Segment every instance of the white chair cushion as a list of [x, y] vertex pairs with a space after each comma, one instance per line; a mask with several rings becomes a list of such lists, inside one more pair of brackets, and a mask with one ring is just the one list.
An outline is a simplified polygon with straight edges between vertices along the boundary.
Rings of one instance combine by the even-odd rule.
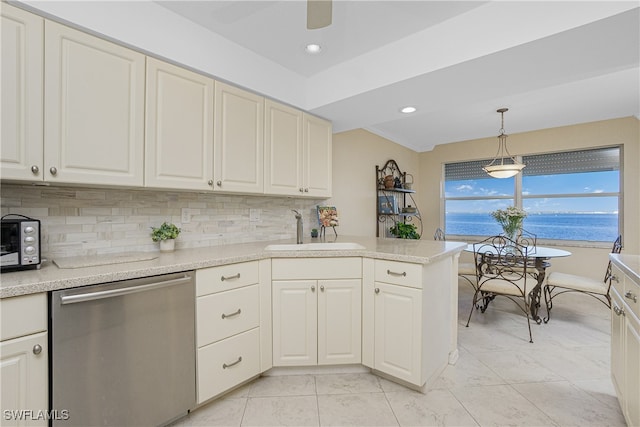
[[555, 286], [570, 289], [581, 291], [594, 293], [606, 296], [608, 288], [603, 281], [577, 275], [567, 274], [568, 273], [553, 272], [548, 276], [547, 283], [548, 286]]
[[[481, 282], [480, 287], [480, 291], [488, 292], [505, 295], [518, 296], [522, 297], [523, 291], [525, 289], [526, 279], [522, 278], [513, 282], [497, 278]], [[527, 288], [528, 293], [534, 285], [532, 281]]]
[[466, 275], [475, 276], [476, 274], [476, 268], [474, 263], [459, 263], [458, 266], [458, 275]]

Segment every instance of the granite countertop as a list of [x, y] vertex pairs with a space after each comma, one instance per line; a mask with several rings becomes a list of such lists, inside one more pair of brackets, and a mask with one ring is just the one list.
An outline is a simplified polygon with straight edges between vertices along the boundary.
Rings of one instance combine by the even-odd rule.
[[[31, 270], [3, 273], [0, 278], [0, 299], [22, 295], [83, 286], [198, 269], [215, 266], [272, 258], [313, 257], [340, 257], [351, 256], [390, 260], [421, 264], [427, 264], [462, 251], [467, 245], [463, 242], [389, 239], [384, 239], [350, 236], [327, 237], [325, 242], [350, 242], [362, 245], [365, 249], [349, 250], [306, 250], [266, 251], [265, 247], [272, 244], [293, 244], [295, 240], [266, 241], [210, 247], [177, 250], [170, 253], [150, 252], [111, 256], [113, 263], [98, 265], [108, 256], [84, 257], [75, 260], [67, 259], [54, 260], [60, 265], [87, 265], [76, 268], [60, 268], [53, 262], [45, 262], [40, 270]], [[123, 262], [126, 257], [133, 260], [129, 262]]]
[[639, 285], [640, 285], [640, 255], [635, 255], [622, 253], [620, 254], [611, 254], [609, 255], [612, 261], [621, 268], [626, 275], [627, 275]]

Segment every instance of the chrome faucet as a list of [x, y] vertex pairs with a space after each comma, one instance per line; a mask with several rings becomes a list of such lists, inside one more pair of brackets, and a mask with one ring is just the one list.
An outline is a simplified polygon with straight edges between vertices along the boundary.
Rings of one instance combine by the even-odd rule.
[[302, 216], [298, 211], [294, 210], [291, 211], [296, 214], [295, 217], [297, 221], [297, 230], [296, 243], [298, 244], [302, 244], [303, 242], [302, 238], [303, 234], [303, 229]]

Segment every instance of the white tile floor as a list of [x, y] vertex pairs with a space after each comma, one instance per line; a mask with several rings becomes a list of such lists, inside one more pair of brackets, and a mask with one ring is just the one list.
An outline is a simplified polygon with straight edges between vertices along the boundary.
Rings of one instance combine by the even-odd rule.
[[455, 366], [448, 366], [431, 391], [421, 394], [367, 373], [264, 376], [176, 421], [175, 426], [476, 426], [625, 426], [611, 382], [609, 367], [610, 322], [607, 308], [590, 297], [566, 294], [555, 302], [552, 319], [548, 324], [532, 325], [534, 344], [529, 343], [525, 317], [506, 298], [497, 298], [485, 313], [474, 312], [469, 328], [465, 328], [472, 295], [470, 286], [461, 281], [459, 285], [459, 339], [460, 359]]

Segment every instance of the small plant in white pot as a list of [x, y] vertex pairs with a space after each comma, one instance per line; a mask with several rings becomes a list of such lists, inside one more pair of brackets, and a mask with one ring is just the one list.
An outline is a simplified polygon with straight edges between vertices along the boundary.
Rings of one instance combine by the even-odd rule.
[[175, 248], [175, 240], [181, 232], [181, 229], [171, 223], [165, 222], [159, 227], [151, 227], [152, 229], [151, 237], [154, 242], [160, 242], [160, 252], [172, 252]]

